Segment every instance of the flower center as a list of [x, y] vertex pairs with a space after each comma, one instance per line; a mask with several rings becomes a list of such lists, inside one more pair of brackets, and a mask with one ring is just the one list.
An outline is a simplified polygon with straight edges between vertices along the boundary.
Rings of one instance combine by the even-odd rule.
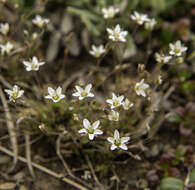
[[118, 101], [114, 101], [116, 102], [113, 102], [113, 104], [115, 107], [119, 106], [119, 102]]
[[53, 98], [54, 100], [58, 100], [59, 98], [58, 94], [57, 96], [56, 94]]
[[14, 92], [13, 94], [13, 98], [17, 98], [18, 94], [18, 92]]
[[118, 120], [118, 117], [117, 116], [113, 116], [113, 120], [116, 121]]
[[33, 64], [32, 67], [33, 70], [37, 69], [37, 65], [35, 64]]
[[114, 144], [115, 144], [118, 148], [121, 144], [120, 140], [115, 140]]
[[180, 49], [178, 48], [176, 48], [175, 51], [176, 54], [180, 53]]
[[100, 56], [100, 52], [96, 51], [95, 54], [96, 57], [99, 57]]
[[114, 37], [117, 39], [119, 39], [119, 33], [114, 33]]
[[88, 132], [89, 134], [93, 134], [94, 133], [94, 129], [90, 128], [89, 127]]
[[85, 97], [89, 94], [88, 93], [84, 91], [84, 92], [81, 93], [82, 98], [83, 97]]
[[141, 86], [139, 85], [135, 87], [136, 92], [137, 91], [140, 91], [141, 90]]
[[111, 11], [109, 12], [108, 13], [109, 18], [112, 18], [114, 15], [115, 14]]

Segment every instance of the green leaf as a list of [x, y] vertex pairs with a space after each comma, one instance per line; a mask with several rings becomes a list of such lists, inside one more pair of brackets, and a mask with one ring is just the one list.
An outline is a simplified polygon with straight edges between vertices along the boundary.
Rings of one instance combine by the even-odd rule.
[[81, 20], [86, 26], [91, 33], [97, 36], [100, 35], [100, 31], [96, 28], [99, 28], [97, 27], [97, 23], [100, 23], [101, 19], [98, 16], [98, 15], [92, 13], [92, 12], [85, 10], [80, 9], [73, 7], [68, 7], [67, 10], [70, 14], [73, 14], [79, 16]]
[[195, 183], [195, 169], [192, 169], [191, 173], [190, 174], [190, 183]]
[[184, 182], [181, 180], [177, 178], [172, 177], [169, 177], [162, 179], [160, 185], [160, 190], [183, 190], [184, 186]]

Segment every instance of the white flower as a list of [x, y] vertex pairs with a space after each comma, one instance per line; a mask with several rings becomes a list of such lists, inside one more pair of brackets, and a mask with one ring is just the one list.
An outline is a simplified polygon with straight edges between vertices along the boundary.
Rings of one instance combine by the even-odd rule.
[[124, 98], [123, 94], [122, 96], [118, 96], [118, 97], [114, 94], [116, 93], [112, 93], [112, 99], [108, 99], [105, 101], [111, 105], [111, 109], [118, 107], [123, 104], [122, 103], [122, 102]]
[[9, 24], [7, 23], [3, 24], [2, 22], [0, 25], [0, 31], [3, 35], [7, 35], [9, 31]]
[[157, 24], [156, 20], [154, 18], [152, 19], [148, 19], [150, 20], [146, 21], [144, 27], [145, 25], [145, 29], [149, 30], [153, 30], [155, 25]]
[[141, 96], [140, 95], [145, 97], [146, 95], [145, 91], [146, 91], [147, 88], [149, 88], [149, 85], [145, 83], [144, 84], [144, 80], [143, 78], [140, 82], [136, 83], [135, 88], [135, 90], [137, 94], [137, 95]]
[[54, 103], [58, 102], [66, 96], [63, 94], [62, 93], [62, 88], [60, 87], [59, 86], [56, 90], [50, 87], [48, 87], [48, 94], [50, 94], [44, 97], [47, 99], [52, 99]]
[[1, 54], [4, 55], [5, 53], [10, 54], [11, 50], [14, 48], [13, 44], [12, 44], [9, 42], [8, 42], [4, 45], [0, 45], [1, 50]]
[[90, 92], [92, 87], [92, 84], [88, 84], [85, 88], [83, 88], [79, 86], [76, 85], [75, 87], [77, 91], [78, 92], [73, 93], [72, 95], [76, 97], [79, 97], [79, 100], [82, 100], [87, 97], [94, 97], [94, 94]]
[[130, 139], [130, 137], [120, 137], [119, 131], [117, 130], [115, 130], [114, 133], [114, 137], [108, 137], [107, 140], [112, 144], [110, 149], [113, 150], [118, 149], [116, 148], [120, 148], [124, 150], [128, 150], [128, 146], [127, 148], [126, 144]]
[[106, 50], [103, 45], [98, 46], [92, 45], [92, 50], [88, 52], [90, 53], [90, 54], [97, 58], [99, 58], [102, 54], [106, 52]]
[[93, 140], [95, 136], [95, 135], [99, 135], [104, 134], [102, 133], [104, 132], [99, 129], [98, 128], [100, 124], [100, 121], [99, 120], [94, 122], [91, 126], [90, 122], [86, 119], [84, 119], [83, 122], [83, 128], [77, 132], [82, 133], [88, 134], [90, 140]]
[[26, 71], [38, 71], [40, 66], [44, 65], [46, 63], [44, 62], [39, 62], [36, 56], [33, 56], [32, 61], [23, 61], [23, 63], [26, 67]]
[[119, 24], [117, 24], [114, 29], [108, 28], [106, 29], [109, 35], [109, 39], [113, 40], [111, 41], [122, 42], [126, 42], [126, 38], [125, 37], [127, 36], [128, 32], [126, 31], [122, 31]]
[[135, 11], [134, 10], [134, 14], [131, 15], [131, 19], [135, 21], [137, 24], [141, 25], [145, 22], [149, 21], [148, 15], [139, 13]]
[[169, 46], [170, 50], [169, 53], [170, 55], [181, 56], [183, 52], [186, 52], [188, 48], [182, 45], [180, 40], [179, 40], [175, 42], [175, 44], [170, 43]]
[[32, 20], [33, 24], [37, 25], [40, 29], [41, 28], [45, 25], [49, 23], [49, 19], [43, 18], [39, 15], [35, 15], [37, 16]]
[[127, 110], [133, 106], [135, 104], [132, 103], [126, 98], [124, 102], [122, 103], [124, 110]]
[[112, 18], [119, 12], [119, 8], [115, 8], [112, 6], [108, 7], [110, 8], [102, 8], [102, 12], [105, 19]]
[[110, 114], [109, 116], [108, 114], [108, 119], [111, 121], [118, 121], [119, 119], [119, 112], [112, 110]]
[[169, 62], [172, 58], [172, 56], [167, 56], [161, 53], [162, 54], [156, 53], [155, 54], [155, 58], [158, 63], [160, 63], [164, 64]]
[[15, 100], [19, 98], [24, 94], [24, 90], [20, 90], [20, 88], [16, 85], [14, 85], [12, 90], [7, 89], [3, 90], [9, 95], [9, 100], [15, 102]]

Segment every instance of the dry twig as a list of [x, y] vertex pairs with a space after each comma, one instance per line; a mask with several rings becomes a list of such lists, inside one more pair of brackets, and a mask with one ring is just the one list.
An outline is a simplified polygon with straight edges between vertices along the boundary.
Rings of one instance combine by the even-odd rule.
[[88, 156], [85, 156], [87, 162], [92, 174], [94, 179], [97, 184], [101, 189], [101, 190], [105, 189], [100, 182], [96, 174], [95, 173], [95, 172], [91, 163]]
[[16, 133], [13, 122], [11, 116], [7, 102], [4, 94], [1, 87], [0, 88], [0, 98], [1, 98], [5, 113], [6, 121], [8, 129], [8, 131], [10, 138], [11, 145], [14, 153], [14, 160], [13, 165], [10, 169], [9, 171], [12, 171], [14, 169], [17, 162], [18, 152], [18, 145], [17, 140]]
[[32, 165], [31, 158], [31, 149], [30, 138], [30, 134], [27, 133], [23, 136], [25, 136], [25, 151], [26, 155], [27, 163], [30, 173], [33, 178], [35, 178], [35, 176]]
[[[89, 190], [89, 189], [83, 186], [72, 180], [65, 177], [64, 178], [62, 174], [59, 174], [45, 167], [40, 165], [33, 162], [31, 162], [32, 166], [47, 174], [52, 176], [58, 179], [59, 179], [64, 182], [69, 183], [67, 184], [71, 185], [80, 190]], [[8, 155], [13, 157], [15, 156], [14, 153], [4, 147], [0, 145], [0, 151], [1, 151]], [[18, 160], [23, 161], [21, 162], [27, 163], [27, 159], [23, 158], [25, 157], [18, 156]]]

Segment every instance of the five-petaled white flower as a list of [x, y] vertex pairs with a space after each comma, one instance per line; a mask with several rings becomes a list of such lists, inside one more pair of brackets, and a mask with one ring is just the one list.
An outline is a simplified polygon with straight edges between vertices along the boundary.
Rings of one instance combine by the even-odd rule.
[[135, 11], [134, 10], [134, 14], [131, 15], [131, 19], [135, 21], [138, 25], [141, 25], [145, 22], [149, 21], [150, 19], [149, 20], [148, 15], [139, 13]]
[[157, 21], [153, 18], [151, 19], [150, 19], [144, 23], [146, 24], [144, 25], [145, 29], [150, 30], [150, 31], [154, 29], [154, 27], [157, 23]]
[[9, 95], [9, 100], [15, 102], [15, 100], [19, 98], [24, 94], [24, 90], [20, 90], [20, 88], [16, 85], [14, 85], [12, 90], [8, 89], [3, 90]]
[[89, 51], [90, 54], [97, 58], [98, 58], [103, 54], [107, 51], [106, 50], [103, 45], [98, 46], [92, 45], [92, 50]]
[[66, 96], [63, 94], [62, 93], [62, 88], [60, 87], [59, 86], [56, 90], [50, 87], [48, 87], [48, 94], [50, 94], [44, 97], [47, 99], [52, 99], [54, 103], [58, 102]]
[[104, 134], [102, 133], [104, 132], [99, 129], [98, 128], [100, 124], [100, 121], [99, 120], [94, 122], [91, 126], [91, 123], [86, 119], [84, 119], [83, 122], [83, 128], [77, 132], [82, 133], [88, 134], [89, 139], [92, 140], [93, 140], [96, 135], [99, 135]]
[[108, 115], [108, 119], [111, 121], [118, 121], [119, 119], [119, 112], [112, 110], [110, 111], [112, 112]]
[[79, 86], [76, 85], [75, 87], [77, 91], [78, 92], [73, 93], [72, 95], [76, 97], [79, 97], [79, 100], [82, 100], [87, 97], [94, 97], [94, 94], [90, 92], [92, 87], [92, 84], [88, 84], [85, 88], [83, 88]]
[[40, 66], [44, 65], [46, 63], [44, 62], [39, 62], [36, 56], [33, 56], [32, 60], [30, 61], [23, 61], [23, 63], [26, 67], [26, 71], [38, 71]]
[[112, 93], [112, 99], [108, 99], [105, 101], [111, 105], [111, 109], [113, 109], [120, 106], [121, 104], [122, 106], [122, 102], [124, 98], [123, 94], [122, 96], [118, 96], [118, 97], [114, 94], [116, 93]]
[[0, 45], [1, 50], [1, 54], [4, 55], [5, 53], [10, 54], [10, 53], [14, 47], [12, 43], [8, 42], [4, 45]]
[[121, 30], [120, 26], [121, 25], [117, 24], [114, 29], [108, 28], [106, 29], [109, 35], [109, 39], [113, 40], [111, 41], [122, 42], [126, 42], [126, 38], [125, 37], [127, 36], [128, 32], [126, 31]]
[[116, 148], [120, 148], [124, 150], [128, 150], [128, 146], [127, 148], [126, 144], [130, 139], [130, 137], [120, 137], [119, 131], [117, 130], [115, 130], [114, 133], [114, 137], [108, 137], [107, 140], [112, 144], [110, 149], [113, 150], [118, 149]]
[[136, 83], [135, 88], [135, 90], [137, 94], [137, 95], [141, 96], [140, 95], [145, 97], [146, 96], [146, 92], [145, 92], [148, 87], [149, 89], [149, 85], [145, 83], [144, 84], [144, 80], [143, 78], [140, 82]]
[[127, 110], [131, 108], [134, 104], [132, 103], [126, 98], [124, 102], [123, 100], [122, 106], [123, 105], [124, 110]]
[[41, 28], [45, 25], [49, 23], [49, 19], [44, 18], [39, 15], [36, 15], [34, 19], [32, 20], [33, 24], [37, 25], [40, 29]]
[[166, 64], [167, 63], [172, 59], [172, 56], [167, 56], [161, 53], [162, 54], [156, 53], [155, 54], [155, 58], [158, 63]]
[[181, 56], [182, 54], [182, 53], [186, 52], [188, 48], [182, 45], [180, 40], [177, 40], [174, 44], [170, 43], [169, 46], [170, 50], [169, 53], [170, 55]]
[[111, 6], [107, 8], [102, 8], [102, 12], [105, 19], [113, 18], [119, 11], [119, 8], [115, 8], [112, 6]]
[[9, 24], [7, 23], [3, 24], [2, 22], [0, 25], [0, 31], [3, 35], [7, 35], [9, 31]]

